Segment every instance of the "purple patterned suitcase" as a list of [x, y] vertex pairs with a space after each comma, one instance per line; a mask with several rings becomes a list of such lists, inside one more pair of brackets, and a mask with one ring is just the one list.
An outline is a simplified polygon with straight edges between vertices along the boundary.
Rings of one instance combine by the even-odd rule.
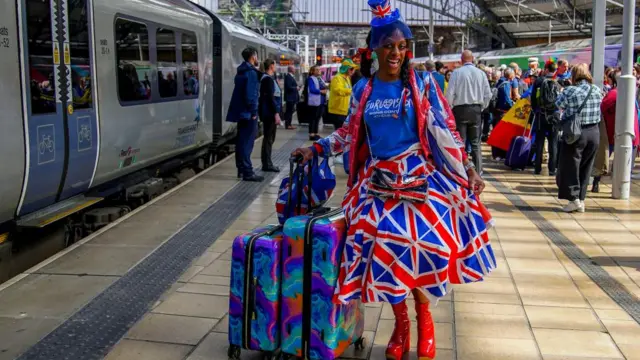
[[272, 225], [256, 229], [249, 233], [238, 236], [233, 243], [232, 252], [230, 291], [229, 324], [229, 340], [230, 344], [228, 355], [230, 359], [240, 359], [241, 349], [264, 351], [264, 360], [275, 359], [279, 357], [280, 336], [281, 262], [281, 248], [283, 236], [282, 226]]
[[350, 345], [354, 344], [357, 349], [363, 349], [364, 307], [360, 301], [355, 301], [345, 305], [335, 305], [332, 300], [339, 273], [339, 268], [346, 237], [346, 224], [342, 210], [329, 211], [325, 209], [315, 211], [311, 214], [292, 218], [285, 223], [282, 251], [282, 298], [281, 305], [282, 341], [281, 348], [284, 360], [293, 355], [303, 359], [324, 360], [332, 360], [341, 356]]

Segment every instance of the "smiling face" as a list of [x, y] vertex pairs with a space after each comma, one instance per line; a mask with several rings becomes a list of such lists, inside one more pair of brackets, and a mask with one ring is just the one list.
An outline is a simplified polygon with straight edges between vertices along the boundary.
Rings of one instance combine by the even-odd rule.
[[384, 43], [384, 45], [376, 50], [381, 75], [394, 79], [400, 78], [400, 75], [403, 62], [404, 63], [408, 49], [407, 40], [403, 39], [392, 40], [390, 39]]

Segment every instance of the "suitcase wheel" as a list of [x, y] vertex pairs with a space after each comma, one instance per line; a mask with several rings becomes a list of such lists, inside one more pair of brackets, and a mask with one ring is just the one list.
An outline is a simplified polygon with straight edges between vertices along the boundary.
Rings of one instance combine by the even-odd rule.
[[240, 360], [241, 352], [241, 348], [238, 346], [234, 345], [230, 345], [228, 351], [228, 358], [231, 360]]
[[365, 348], [365, 339], [366, 338], [362, 337], [355, 342], [354, 341], [354, 346], [356, 350], [364, 350]]
[[263, 353], [263, 360], [280, 360], [281, 358], [280, 350], [275, 352], [267, 352]]

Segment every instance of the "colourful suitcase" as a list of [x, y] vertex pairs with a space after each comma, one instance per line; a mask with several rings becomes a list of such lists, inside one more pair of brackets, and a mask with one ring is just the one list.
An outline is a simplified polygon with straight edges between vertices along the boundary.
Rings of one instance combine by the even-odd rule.
[[277, 359], [279, 357], [280, 337], [281, 265], [281, 249], [283, 237], [282, 226], [271, 225], [256, 229], [249, 233], [238, 236], [233, 243], [232, 252], [229, 317], [229, 340], [230, 344], [228, 355], [230, 359], [240, 359], [241, 349], [263, 351], [265, 360]]
[[311, 214], [292, 218], [285, 223], [282, 251], [282, 300], [281, 304], [282, 328], [282, 342], [281, 349], [285, 360], [294, 355], [302, 359], [321, 360], [332, 360], [340, 357], [352, 343], [359, 349], [364, 349], [364, 305], [358, 300], [345, 305], [335, 305], [332, 300], [339, 272], [340, 263], [346, 237], [346, 224], [342, 210], [319, 209]]

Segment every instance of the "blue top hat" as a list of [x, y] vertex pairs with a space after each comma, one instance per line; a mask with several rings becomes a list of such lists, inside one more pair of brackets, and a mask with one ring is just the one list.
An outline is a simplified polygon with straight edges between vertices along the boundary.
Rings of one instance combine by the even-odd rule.
[[391, 4], [390, 0], [368, 0], [368, 4], [371, 8], [373, 17], [371, 22], [372, 32], [370, 48], [374, 50], [385, 45], [389, 41], [393, 41], [402, 38], [409, 40], [413, 38], [411, 31], [404, 21], [398, 9], [392, 10]]

